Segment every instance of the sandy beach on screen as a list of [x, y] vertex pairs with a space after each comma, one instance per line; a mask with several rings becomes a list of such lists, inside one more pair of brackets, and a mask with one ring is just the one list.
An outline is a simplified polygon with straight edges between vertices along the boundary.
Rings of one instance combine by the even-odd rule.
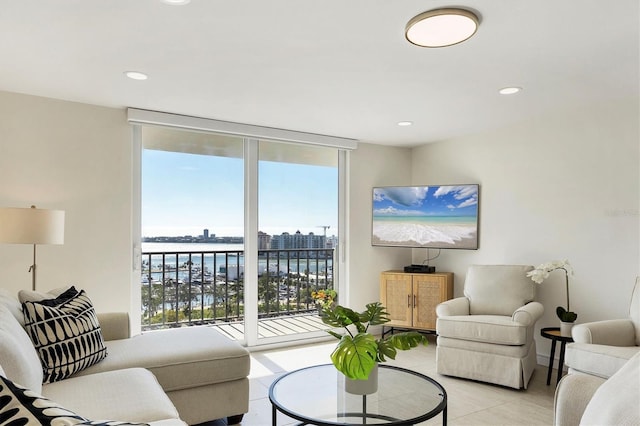
[[405, 223], [400, 224], [396, 223], [382, 222], [377, 222], [373, 220], [372, 244], [377, 245], [400, 246], [417, 246], [432, 247], [437, 246], [443, 248], [475, 249], [477, 246], [477, 227], [468, 225], [452, 224], [443, 223], [435, 225], [431, 224]]

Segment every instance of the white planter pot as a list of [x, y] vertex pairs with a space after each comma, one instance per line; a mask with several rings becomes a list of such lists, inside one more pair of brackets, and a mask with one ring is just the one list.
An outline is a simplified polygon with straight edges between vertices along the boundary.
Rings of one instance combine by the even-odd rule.
[[378, 365], [377, 362], [369, 375], [368, 379], [362, 380], [356, 380], [345, 377], [345, 389], [347, 393], [359, 395], [368, 395], [377, 392], [378, 386]]
[[573, 322], [561, 322], [560, 327], [560, 335], [564, 337], [571, 337], [571, 331], [574, 324]]

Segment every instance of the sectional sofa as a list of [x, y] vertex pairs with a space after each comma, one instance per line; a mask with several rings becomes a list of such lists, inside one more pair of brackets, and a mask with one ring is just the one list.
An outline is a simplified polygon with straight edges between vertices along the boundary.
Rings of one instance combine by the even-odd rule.
[[[21, 304], [17, 298], [0, 291], [0, 379], [0, 392], [9, 392], [15, 404], [22, 397], [23, 407], [17, 410], [32, 416], [36, 410], [32, 407], [34, 399], [59, 406], [54, 412], [70, 413], [83, 419], [143, 422], [159, 426], [197, 424], [226, 417], [229, 424], [238, 423], [248, 410], [250, 357], [246, 349], [209, 327], [191, 327], [149, 332], [134, 336], [130, 336], [129, 319], [126, 313], [96, 314], [100, 338], [104, 343], [104, 350], [97, 355], [100, 360], [75, 372], [68, 377], [60, 369], [47, 372], [47, 352], [41, 348], [34, 347], [34, 340], [65, 332], [64, 327], [34, 328], [23, 312], [23, 307], [43, 309], [38, 302]], [[62, 349], [55, 349], [63, 354], [79, 352], [76, 348]], [[92, 321], [84, 321], [78, 328], [90, 327]], [[7, 408], [0, 405], [0, 416], [6, 415]], [[94, 332], [91, 339], [96, 340]]]

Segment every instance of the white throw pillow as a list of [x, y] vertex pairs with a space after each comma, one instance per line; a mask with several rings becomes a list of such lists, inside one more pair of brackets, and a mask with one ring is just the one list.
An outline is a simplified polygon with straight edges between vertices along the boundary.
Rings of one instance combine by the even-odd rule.
[[22, 326], [24, 327], [24, 320], [21, 303], [17, 298], [4, 289], [0, 289], [0, 304], [5, 306]]

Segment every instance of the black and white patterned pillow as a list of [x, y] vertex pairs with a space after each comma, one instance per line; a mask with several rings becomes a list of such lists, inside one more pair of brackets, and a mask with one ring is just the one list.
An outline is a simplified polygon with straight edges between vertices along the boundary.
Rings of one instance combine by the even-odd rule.
[[58, 403], [52, 401], [47, 398], [17, 384], [0, 375], [0, 425], [22, 426], [33, 425], [59, 426], [82, 425], [105, 426], [122, 426], [126, 425], [149, 426], [145, 423], [132, 423], [117, 421], [92, 421], [60, 406]]
[[23, 311], [25, 318], [25, 328], [33, 343], [39, 355], [42, 364], [44, 377], [42, 383], [50, 383], [64, 379], [79, 371], [97, 363], [106, 357], [107, 353], [101, 330], [94, 307], [85, 292], [82, 290], [74, 296], [58, 303], [23, 302]]
[[74, 425], [87, 421], [87, 419], [34, 392], [19, 385], [15, 384], [7, 378], [0, 376], [0, 424], [5, 425], [13, 425], [17, 426], [26, 425]]

